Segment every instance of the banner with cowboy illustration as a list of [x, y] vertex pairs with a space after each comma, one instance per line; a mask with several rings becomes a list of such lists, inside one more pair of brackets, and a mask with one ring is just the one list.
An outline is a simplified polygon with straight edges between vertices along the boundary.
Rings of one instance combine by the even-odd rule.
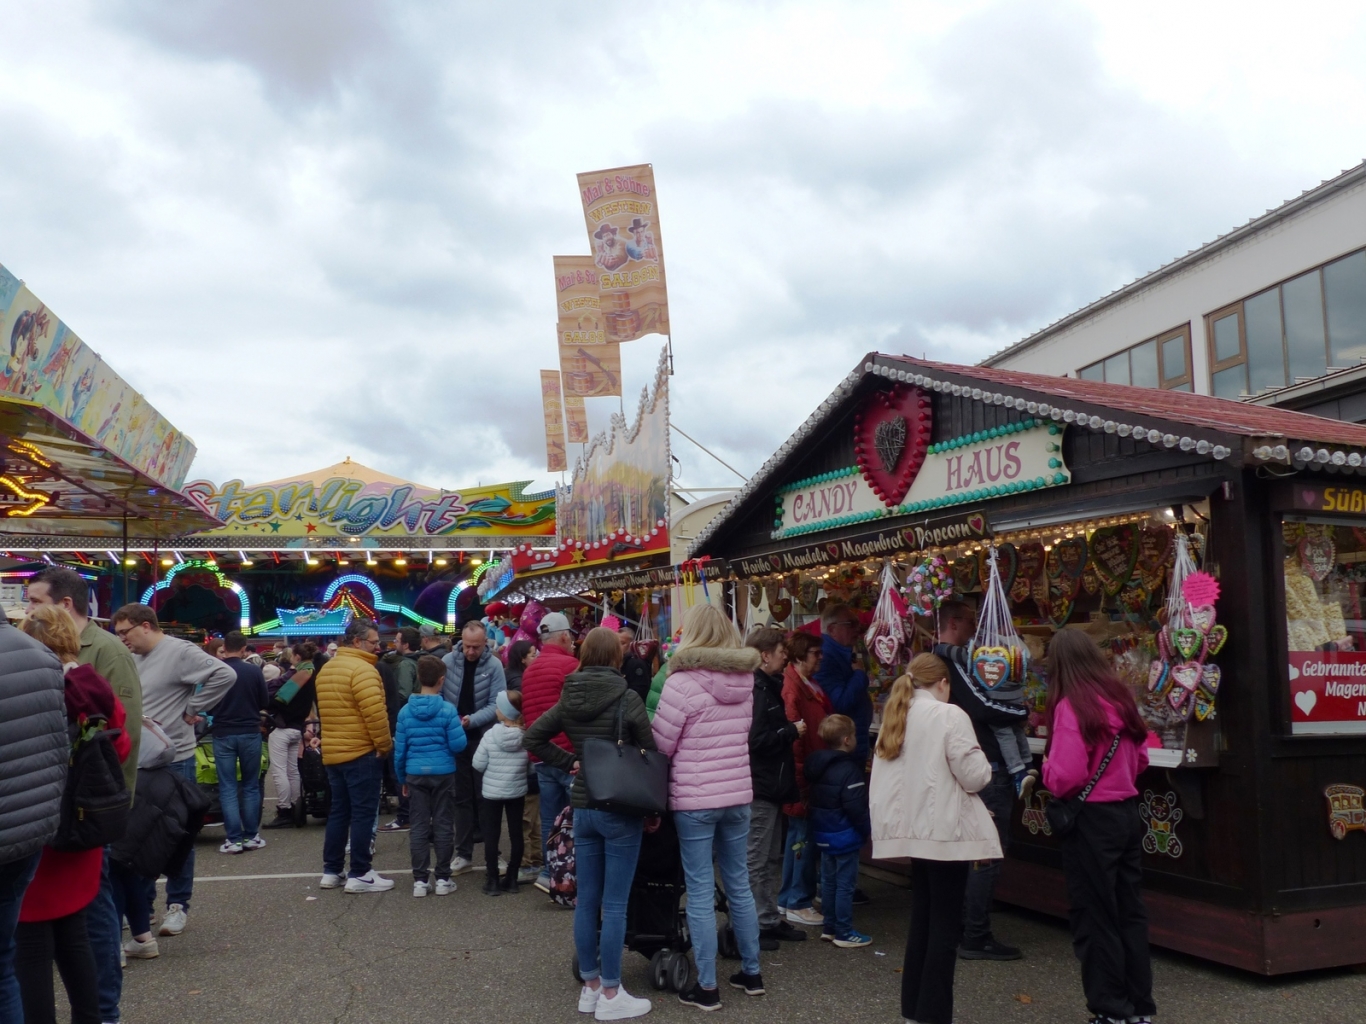
[[589, 430], [585, 403], [583, 397], [575, 395], [564, 395], [564, 408], [568, 442], [586, 444], [589, 440]]
[[601, 345], [607, 343], [602, 320], [599, 287], [599, 274], [593, 256], [553, 256], [558, 319], [557, 332], [560, 345]]
[[578, 174], [578, 182], [594, 264], [598, 269], [602, 321], [607, 342], [628, 342], [652, 333], [669, 334], [669, 321], [661, 236], [652, 168], [649, 164]]
[[616, 396], [622, 396], [622, 373], [619, 344], [613, 343], [600, 345], [570, 344], [559, 345], [559, 360], [565, 395], [578, 398]]
[[561, 394], [560, 374], [553, 370], [540, 370], [546, 438], [547, 472], [564, 472], [567, 468], [567, 455]]

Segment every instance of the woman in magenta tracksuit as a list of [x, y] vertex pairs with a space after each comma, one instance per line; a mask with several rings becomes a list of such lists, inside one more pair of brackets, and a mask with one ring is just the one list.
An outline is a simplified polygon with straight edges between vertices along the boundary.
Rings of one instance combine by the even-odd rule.
[[668, 662], [668, 674], [651, 728], [659, 750], [671, 757], [670, 794], [688, 892], [687, 912], [698, 979], [678, 996], [681, 1002], [707, 1010], [719, 1009], [716, 972], [717, 934], [714, 907], [713, 847], [726, 893], [730, 919], [741, 955], [742, 971], [730, 978], [731, 985], [753, 996], [764, 992], [760, 974], [758, 920], [749, 883], [746, 854], [753, 794], [749, 758], [755, 668], [759, 661], [759, 651], [743, 646], [737, 630], [720, 610], [706, 603], [687, 610], [678, 647]]
[[1042, 777], [1047, 790], [1060, 800], [1078, 795], [1095, 773], [1118, 734], [1118, 748], [1076, 817], [1075, 827], [1062, 838], [1063, 862], [1070, 905], [1070, 926], [1092, 1024], [1148, 1022], [1155, 1011], [1146, 910], [1141, 890], [1141, 842], [1146, 830], [1138, 810], [1136, 779], [1148, 766], [1148, 733], [1131, 692], [1117, 677], [1094, 641], [1080, 630], [1062, 630], [1051, 641], [1048, 663], [1048, 697], [1049, 737]]

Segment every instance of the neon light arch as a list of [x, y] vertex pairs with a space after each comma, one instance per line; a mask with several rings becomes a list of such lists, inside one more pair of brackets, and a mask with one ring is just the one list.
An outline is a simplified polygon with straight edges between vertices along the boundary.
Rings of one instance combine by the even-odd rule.
[[216, 563], [200, 559], [182, 561], [170, 570], [163, 579], [143, 592], [140, 603], [150, 607], [156, 593], [169, 588], [175, 577], [182, 571], [199, 570], [209, 571], [215, 576], [221, 588], [231, 590], [238, 598], [240, 605], [240, 628], [245, 633], [250, 632], [250, 604], [245, 590], [237, 583], [228, 579], [218, 568]]
[[452, 589], [448, 597], [446, 609], [446, 615], [447, 625], [453, 627], [456, 622], [457, 615], [456, 606], [459, 595], [470, 586], [470, 581], [463, 581], [456, 584]]
[[323, 596], [323, 603], [327, 604], [344, 585], [353, 584], [365, 587], [369, 591], [374, 605], [379, 608], [384, 601], [379, 587], [368, 577], [353, 573], [339, 576], [328, 587]]

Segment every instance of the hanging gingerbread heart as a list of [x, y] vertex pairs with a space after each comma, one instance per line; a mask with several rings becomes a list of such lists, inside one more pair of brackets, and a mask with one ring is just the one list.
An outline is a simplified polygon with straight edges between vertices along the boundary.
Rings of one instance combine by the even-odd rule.
[[1214, 605], [1203, 605], [1198, 607], [1187, 607], [1186, 616], [1186, 623], [1192, 628], [1198, 629], [1204, 633], [1208, 633], [1215, 624], [1216, 614]]
[[889, 389], [872, 392], [854, 416], [854, 445], [857, 464], [868, 484], [888, 507], [901, 503], [922, 466], [930, 440], [931, 424], [931, 404], [925, 393], [917, 388], [897, 384]]
[[1089, 561], [1082, 574], [1082, 585], [1083, 589], [1087, 595], [1093, 596], [1099, 593], [1101, 589], [1100, 581]]
[[901, 641], [889, 634], [882, 634], [875, 639], [873, 645], [874, 652], [879, 661], [888, 666], [895, 664], [899, 657]]
[[1335, 564], [1335, 544], [1329, 536], [1306, 537], [1299, 541], [1298, 548], [1299, 559], [1305, 574], [1316, 582], [1320, 582], [1328, 576]]
[[1197, 721], [1202, 722], [1215, 717], [1215, 704], [1213, 696], [1206, 694], [1203, 688], [1196, 692], [1193, 701], [1194, 706], [1193, 713]]
[[1141, 579], [1135, 576], [1126, 583], [1119, 595], [1120, 602], [1130, 613], [1141, 614], [1146, 612], [1152, 595]]
[[1201, 649], [1204, 643], [1204, 636], [1199, 630], [1185, 627], [1180, 627], [1171, 631], [1171, 639], [1176, 649], [1184, 659], [1189, 659], [1195, 656]]
[[1134, 523], [1127, 523], [1095, 530], [1090, 539], [1091, 562], [1107, 595], [1114, 596], [1119, 592], [1132, 575], [1137, 561], [1139, 532]]
[[961, 595], [978, 590], [978, 572], [979, 560], [975, 554], [968, 553], [959, 556], [953, 564], [954, 590]]
[[1168, 567], [1173, 559], [1174, 553], [1173, 530], [1168, 527], [1156, 524], [1145, 524], [1141, 529], [1139, 543], [1139, 552], [1136, 568], [1149, 590], [1155, 590], [1165, 579]]
[[1055, 629], [1061, 629], [1069, 620], [1075, 605], [1072, 598], [1059, 595], [1055, 597], [1050, 593], [1045, 614], [1048, 622]]
[[1150, 662], [1148, 682], [1148, 691], [1160, 697], [1164, 694], [1167, 687], [1170, 683], [1170, 668], [1165, 660], [1158, 658]]
[[1050, 576], [1064, 575], [1078, 581], [1078, 587], [1088, 559], [1088, 545], [1084, 535], [1065, 539], [1055, 544], [1049, 554], [1047, 571]]
[[1200, 687], [1212, 695], [1217, 694], [1221, 680], [1221, 670], [1218, 665], [1210, 664], [1205, 664], [1202, 668]]
[[1019, 545], [1016, 549], [1017, 565], [1014, 583], [1008, 592], [1012, 600], [1017, 602], [1029, 599], [1032, 595], [1035, 581], [1042, 577], [1046, 556], [1042, 543], [1031, 541]]
[[788, 598], [782, 598], [778, 600], [770, 602], [769, 607], [770, 612], [776, 622], [784, 622], [788, 619], [792, 612], [792, 601]]
[[983, 647], [976, 650], [973, 660], [973, 673], [977, 680], [988, 690], [995, 690], [1010, 679], [1011, 671], [1011, 653], [1006, 647]]
[[1227, 641], [1228, 631], [1224, 625], [1220, 624], [1212, 626], [1204, 636], [1204, 653], [1206, 657], [1217, 655]]

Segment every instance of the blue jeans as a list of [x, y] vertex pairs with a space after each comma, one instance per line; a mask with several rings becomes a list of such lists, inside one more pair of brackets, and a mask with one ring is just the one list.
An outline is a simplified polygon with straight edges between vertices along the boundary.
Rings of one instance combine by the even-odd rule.
[[[539, 785], [539, 806], [543, 860], [543, 865], [549, 865], [548, 839], [556, 817], [570, 804], [573, 776], [548, 764], [538, 762], [535, 767]], [[542, 877], [548, 877], [548, 867], [543, 866], [541, 870]]]
[[[173, 904], [180, 904], [187, 913], [190, 908], [195, 867], [195, 850], [192, 844], [189, 852], [179, 871], [173, 876], [167, 876], [166, 901], [168, 907]], [[196, 773], [195, 758], [192, 753], [188, 758], [173, 762], [167, 767], [188, 779], [192, 784], [196, 784]], [[150, 879], [147, 883], [149, 905], [154, 905], [156, 898], [156, 879]]]
[[857, 882], [859, 867], [859, 851], [843, 854], [822, 853], [822, 909], [824, 916], [823, 934], [830, 934], [840, 939], [847, 938], [852, 931], [853, 895]]
[[819, 852], [809, 840], [808, 818], [788, 815], [788, 829], [785, 847], [781, 888], [777, 898], [778, 908], [795, 910], [811, 908], [817, 889], [817, 881], [820, 862]]
[[339, 875], [343, 873], [348, 835], [351, 843], [350, 858], [350, 876], [363, 876], [371, 870], [371, 841], [378, 815], [383, 765], [383, 760], [371, 753], [347, 762], [325, 766], [331, 790], [331, 805], [325, 828], [323, 853], [324, 873]]
[[[993, 937], [990, 917], [995, 885], [1001, 872], [1002, 860], [988, 860], [972, 862], [966, 886], [963, 942], [979, 944]], [[994, 762], [992, 780], [977, 794], [992, 816], [998, 832], [1003, 855], [1009, 849], [1011, 817], [1016, 798], [1012, 778]]]
[[[122, 987], [122, 969], [120, 965], [121, 937], [121, 918], [115, 897], [109, 852], [107, 847], [104, 852], [99, 891], [86, 910], [88, 937], [94, 960], [99, 1008], [101, 1021], [111, 1024], [120, 1020], [120, 1006]], [[139, 900], [144, 918], [148, 913], [144, 884], [138, 884]]]
[[612, 988], [620, 985], [628, 900], [642, 840], [643, 819], [594, 809], [576, 809], [574, 816], [574, 849], [577, 880], [577, 897], [574, 921], [574, 937], [581, 975], [586, 981], [598, 976], [602, 986]]
[[729, 919], [740, 951], [743, 973], [759, 974], [759, 929], [756, 909], [749, 884], [747, 859], [750, 807], [746, 804], [733, 807], [674, 812], [688, 896], [687, 914], [700, 986], [707, 989], [716, 989], [717, 927], [715, 913], [715, 872], [713, 868], [713, 851], [727, 899]]
[[220, 800], [227, 840], [237, 843], [243, 842], [259, 834], [262, 800], [260, 781], [262, 736], [259, 732], [212, 737]]
[[0, 865], [0, 1024], [23, 1024], [24, 1016], [19, 986], [15, 973], [16, 946], [15, 933], [23, 896], [36, 870], [41, 855], [40, 850], [24, 858]]

